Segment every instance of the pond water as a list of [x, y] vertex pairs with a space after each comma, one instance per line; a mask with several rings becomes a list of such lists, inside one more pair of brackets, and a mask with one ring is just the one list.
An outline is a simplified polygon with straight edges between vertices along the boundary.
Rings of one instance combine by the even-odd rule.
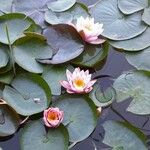
[[[150, 135], [150, 132], [146, 131], [149, 130], [150, 130], [150, 121], [148, 117], [137, 116], [132, 114], [132, 113], [125, 112], [125, 108], [126, 108], [130, 101], [131, 100], [128, 100], [124, 102], [116, 105], [114, 102], [114, 105], [115, 109], [123, 116], [121, 117], [119, 116], [113, 112], [108, 108], [104, 109], [102, 114], [100, 117], [97, 127], [92, 135], [87, 139], [82, 142], [77, 144], [72, 150], [94, 150], [94, 148], [92, 144], [92, 141], [93, 139], [97, 146], [97, 150], [106, 150], [109, 148], [105, 146], [105, 145], [101, 143], [101, 141], [103, 137], [104, 131], [102, 127], [101, 128], [101, 123], [105, 121], [105, 120], [112, 119], [120, 120], [121, 119], [124, 117], [134, 125], [140, 128], [142, 128], [145, 134]], [[105, 75], [109, 75], [113, 77], [113, 78], [117, 78], [122, 72], [134, 69], [131, 65], [129, 65], [125, 58], [123, 54], [114, 50], [113, 51], [112, 47], [107, 58], [106, 64], [105, 64], [101, 70], [96, 73], [98, 74]], [[4, 140], [4, 139], [0, 141], [0, 147], [4, 148], [2, 149], [5, 150], [20, 150], [18, 134], [20, 133], [16, 133], [15, 135]], [[113, 81], [107, 78], [101, 78], [100, 81], [101, 87], [104, 89], [110, 86], [113, 82]], [[88, 5], [90, 5], [97, 1], [95, 0], [80, 0], [80, 2], [82, 2]], [[146, 123], [146, 124], [143, 123], [147, 122]]]

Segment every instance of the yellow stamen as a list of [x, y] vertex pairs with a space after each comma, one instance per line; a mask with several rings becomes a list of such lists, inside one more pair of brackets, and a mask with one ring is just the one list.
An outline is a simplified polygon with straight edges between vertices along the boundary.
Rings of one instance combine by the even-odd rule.
[[57, 120], [57, 114], [54, 112], [52, 112], [48, 114], [48, 120], [51, 121]]
[[77, 80], [73, 80], [75, 81], [73, 82], [75, 87], [81, 89], [79, 88], [83, 88], [85, 85], [84, 80], [80, 79], [75, 79]]

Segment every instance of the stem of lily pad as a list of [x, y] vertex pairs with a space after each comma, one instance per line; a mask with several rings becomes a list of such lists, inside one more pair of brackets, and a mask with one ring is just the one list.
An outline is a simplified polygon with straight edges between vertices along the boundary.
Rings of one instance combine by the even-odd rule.
[[14, 75], [16, 75], [15, 62], [14, 63], [13, 50], [12, 45], [10, 40], [8, 28], [7, 23], [5, 27], [6, 27], [5, 30], [6, 28], [6, 33], [9, 45], [10, 52], [11, 58], [10, 58], [12, 62]]
[[75, 142], [71, 144], [68, 149], [70, 149], [78, 143], [76, 142]]
[[20, 122], [20, 125], [24, 124], [29, 118], [29, 117], [28, 115], [25, 119]]

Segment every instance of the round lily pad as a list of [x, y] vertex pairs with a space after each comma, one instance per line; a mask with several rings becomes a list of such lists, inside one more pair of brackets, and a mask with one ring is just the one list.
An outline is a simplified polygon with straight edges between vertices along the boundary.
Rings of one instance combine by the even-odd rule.
[[30, 149], [35, 150], [33, 149], [40, 150], [51, 150], [49, 149], [56, 150], [68, 150], [69, 139], [68, 134], [68, 133], [65, 127], [63, 126], [62, 125], [55, 129], [50, 129], [50, 128], [46, 130], [44, 126], [41, 121], [33, 121], [27, 125], [22, 129], [21, 134], [20, 140], [21, 150], [28, 150]]
[[118, 102], [123, 101], [129, 98], [132, 98], [132, 101], [126, 110], [136, 114], [143, 115], [150, 114], [150, 93], [149, 89], [150, 85], [150, 76], [147, 75], [143, 72], [138, 71], [136, 72], [130, 72], [122, 74], [122, 75], [115, 80], [113, 87], [115, 88], [116, 92], [116, 98]]
[[75, 95], [69, 96], [71, 95], [67, 95], [62, 97], [55, 103], [57, 104], [53, 105], [61, 109], [60, 110], [64, 111], [64, 116], [63, 124], [67, 127], [69, 134], [70, 142], [78, 142], [83, 140], [87, 138], [93, 131], [96, 126], [97, 120], [96, 112], [96, 108], [91, 99], [88, 99], [90, 98]]
[[16, 110], [16, 112], [22, 115], [27, 116], [35, 114], [41, 112], [47, 108], [48, 107], [51, 100], [51, 95], [49, 87], [45, 81], [39, 75], [27, 74], [22, 74], [20, 75], [19, 75], [12, 81], [11, 86], [5, 86], [5, 88], [3, 92], [3, 96], [5, 100], [8, 104], [9, 105]]
[[121, 11], [125, 14], [131, 14], [141, 10], [147, 7], [148, 5], [148, 0], [118, 0], [118, 6]]
[[65, 11], [72, 7], [76, 2], [76, 0], [57, 0], [47, 3], [48, 8], [55, 12], [60, 12]]
[[8, 106], [6, 105], [0, 105], [0, 135], [1, 137], [6, 136], [8, 136], [14, 134], [17, 130], [19, 126], [20, 122], [19, 122], [20, 120], [18, 114]]
[[13, 0], [3, 0], [5, 1], [1, 1], [0, 4], [0, 11], [6, 13], [8, 13], [12, 11], [12, 6]]
[[146, 8], [145, 7], [144, 12], [142, 16], [142, 19], [146, 24], [150, 25], [150, 7]]
[[71, 26], [63, 24], [58, 25], [52, 26], [44, 30], [44, 34], [48, 41], [48, 42], [53, 48], [56, 54], [51, 59], [47, 57], [47, 59], [38, 59], [39, 62], [47, 64], [59, 64], [64, 63], [73, 59], [80, 55], [83, 51], [84, 50], [84, 46], [81, 38], [78, 32]]
[[97, 3], [92, 7], [90, 12], [91, 12], [92, 17], [94, 17], [96, 22], [102, 23], [104, 26], [104, 30], [102, 34], [103, 36], [113, 40], [123, 40], [130, 39], [139, 35], [145, 31], [147, 27], [141, 20], [141, 12], [135, 13], [131, 15], [124, 15], [123, 12], [122, 14], [118, 8], [118, 0], [102, 0]]
[[14, 43], [13, 50], [14, 58], [17, 64], [26, 70], [30, 72], [37, 73], [42, 73], [43, 71], [43, 67], [40, 63], [35, 60], [38, 59], [44, 59], [51, 58], [52, 56], [52, 49], [46, 42], [45, 38], [41, 35], [33, 33], [31, 34], [26, 34], [28, 35], [24, 37], [19, 39]]

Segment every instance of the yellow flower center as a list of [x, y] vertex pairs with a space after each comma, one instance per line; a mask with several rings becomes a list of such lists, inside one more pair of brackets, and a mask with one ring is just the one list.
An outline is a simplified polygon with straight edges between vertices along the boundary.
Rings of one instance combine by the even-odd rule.
[[51, 121], [57, 120], [57, 114], [54, 112], [50, 112], [48, 115], [48, 120]]
[[84, 80], [80, 79], [76, 79], [76, 81], [75, 79], [73, 83], [74, 85], [77, 89], [82, 89], [85, 85]]
[[90, 24], [86, 24], [85, 26], [85, 30], [86, 29], [90, 31], [92, 31], [92, 25]]

